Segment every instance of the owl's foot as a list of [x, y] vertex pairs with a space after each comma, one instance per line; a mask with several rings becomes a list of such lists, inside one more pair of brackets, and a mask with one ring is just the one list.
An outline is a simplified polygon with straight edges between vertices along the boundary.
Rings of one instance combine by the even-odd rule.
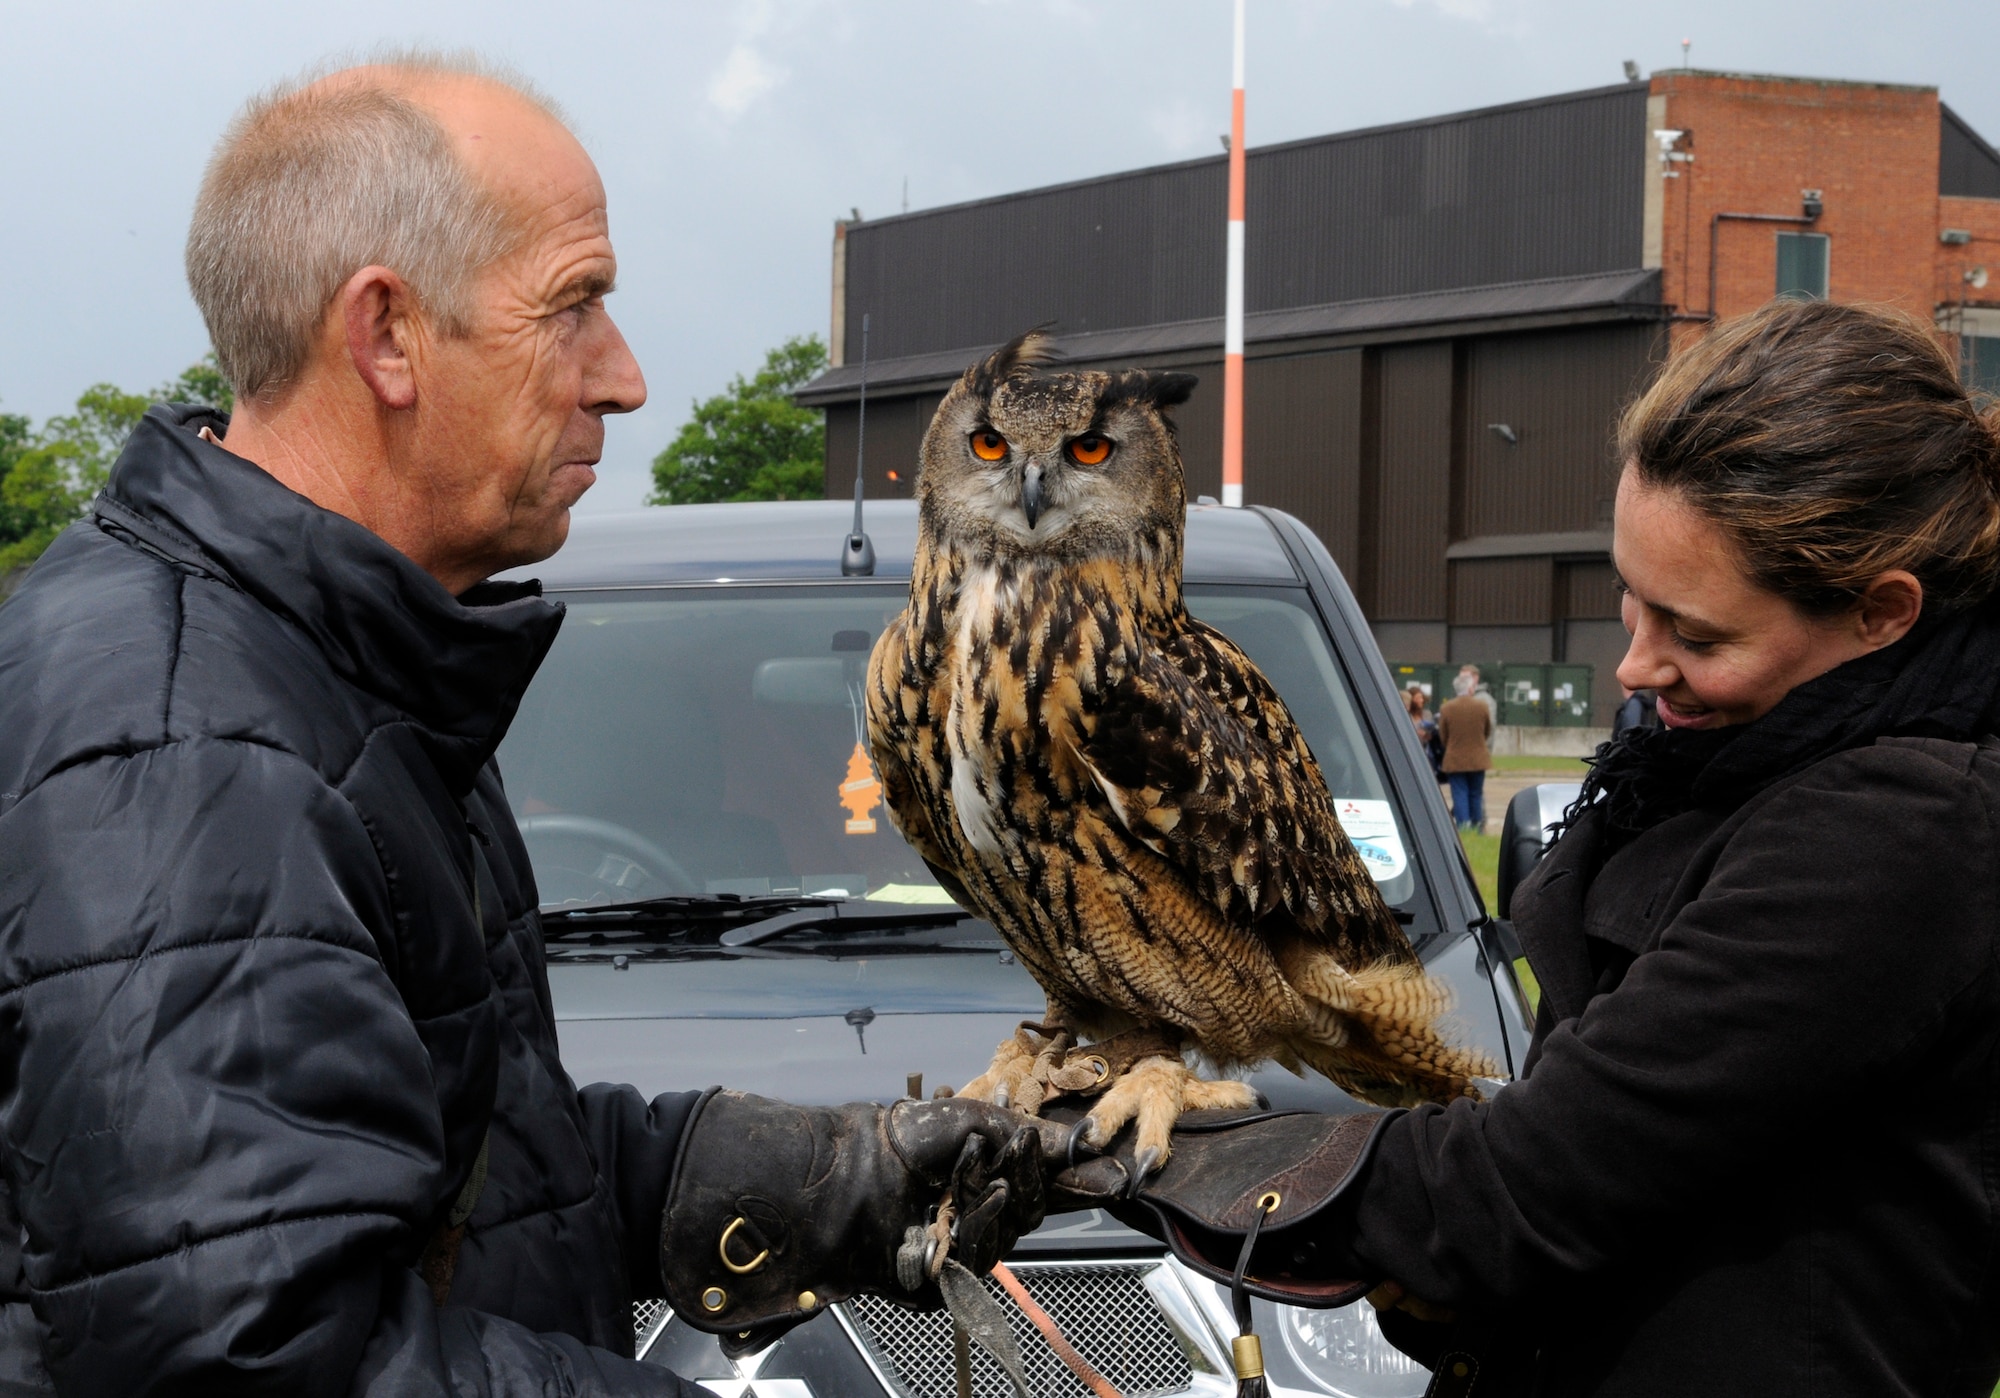
[[1178, 1058], [1155, 1056], [1136, 1061], [1107, 1089], [1088, 1115], [1083, 1140], [1101, 1150], [1128, 1124], [1136, 1123], [1135, 1156], [1139, 1182], [1158, 1170], [1169, 1158], [1172, 1128], [1183, 1111], [1221, 1108], [1245, 1110], [1260, 1106], [1258, 1095], [1248, 1084], [1234, 1081], [1201, 1079]]
[[999, 1046], [987, 1071], [961, 1088], [957, 1095], [988, 1101], [999, 1107], [1013, 1107], [1032, 1116], [1038, 1113], [1049, 1094], [1049, 1077], [1062, 1063], [1073, 1042], [1066, 1028], [1050, 1027], [1047, 1034], [1036, 1034], [1025, 1024]]

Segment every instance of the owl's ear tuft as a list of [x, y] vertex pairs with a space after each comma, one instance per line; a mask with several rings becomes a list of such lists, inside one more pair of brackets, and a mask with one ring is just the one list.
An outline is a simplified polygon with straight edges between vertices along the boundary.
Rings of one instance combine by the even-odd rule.
[[1198, 376], [1181, 372], [1135, 369], [1120, 370], [1112, 374], [1103, 395], [1104, 403], [1124, 402], [1148, 404], [1158, 409], [1172, 408], [1186, 402], [1199, 382]]
[[1146, 374], [1146, 397], [1158, 407], [1167, 409], [1187, 402], [1199, 382], [1198, 376], [1182, 372], [1153, 371]]
[[1028, 331], [1002, 346], [986, 359], [968, 370], [971, 389], [981, 396], [989, 396], [998, 385], [1017, 370], [1030, 369], [1059, 361], [1060, 355], [1045, 323]]

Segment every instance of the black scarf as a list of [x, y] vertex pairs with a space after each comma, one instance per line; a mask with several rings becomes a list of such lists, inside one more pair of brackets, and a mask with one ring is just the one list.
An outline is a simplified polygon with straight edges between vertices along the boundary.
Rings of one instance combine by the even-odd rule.
[[1601, 799], [1605, 824], [1614, 844], [1697, 806], [1730, 810], [1770, 784], [1828, 756], [1891, 736], [1920, 736], [1967, 740], [2000, 732], [2000, 596], [1970, 610], [1922, 622], [1897, 643], [1855, 659], [1793, 689], [1769, 713], [1750, 723], [1709, 730], [1631, 729], [1597, 749], [1580, 799], [1565, 812], [1565, 830]]

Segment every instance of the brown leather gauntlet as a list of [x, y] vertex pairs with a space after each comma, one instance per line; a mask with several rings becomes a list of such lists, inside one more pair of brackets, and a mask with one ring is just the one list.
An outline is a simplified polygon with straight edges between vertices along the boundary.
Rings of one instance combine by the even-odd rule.
[[[1333, 1275], [1317, 1236], [1330, 1211], [1367, 1163], [1383, 1125], [1400, 1112], [1369, 1112], [1335, 1116], [1300, 1111], [1238, 1112], [1192, 1111], [1178, 1118], [1167, 1163], [1133, 1193], [1132, 1133], [1124, 1133], [1105, 1155], [1051, 1151], [1056, 1174], [1047, 1191], [1050, 1212], [1102, 1207], [1128, 1225], [1164, 1241], [1184, 1264], [1220, 1283], [1230, 1285], [1253, 1221], [1263, 1218], [1242, 1285], [1248, 1293], [1283, 1304], [1320, 1308], [1343, 1306], [1363, 1296], [1380, 1279]], [[1080, 1116], [1057, 1109], [1050, 1114], [1058, 1120]]]

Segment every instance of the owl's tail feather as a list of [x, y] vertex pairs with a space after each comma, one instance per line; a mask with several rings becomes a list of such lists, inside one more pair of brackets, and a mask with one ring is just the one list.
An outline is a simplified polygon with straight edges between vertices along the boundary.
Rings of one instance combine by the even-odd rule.
[[1307, 1022], [1291, 1045], [1298, 1057], [1353, 1094], [1384, 1105], [1409, 1105], [1422, 1101], [1444, 1101], [1478, 1094], [1472, 1078], [1498, 1075], [1498, 1068], [1485, 1053], [1449, 1042], [1440, 1026], [1452, 1003], [1448, 989], [1416, 965], [1384, 962], [1349, 970], [1325, 950], [1305, 949], [1288, 958], [1286, 978], [1308, 1003]]

